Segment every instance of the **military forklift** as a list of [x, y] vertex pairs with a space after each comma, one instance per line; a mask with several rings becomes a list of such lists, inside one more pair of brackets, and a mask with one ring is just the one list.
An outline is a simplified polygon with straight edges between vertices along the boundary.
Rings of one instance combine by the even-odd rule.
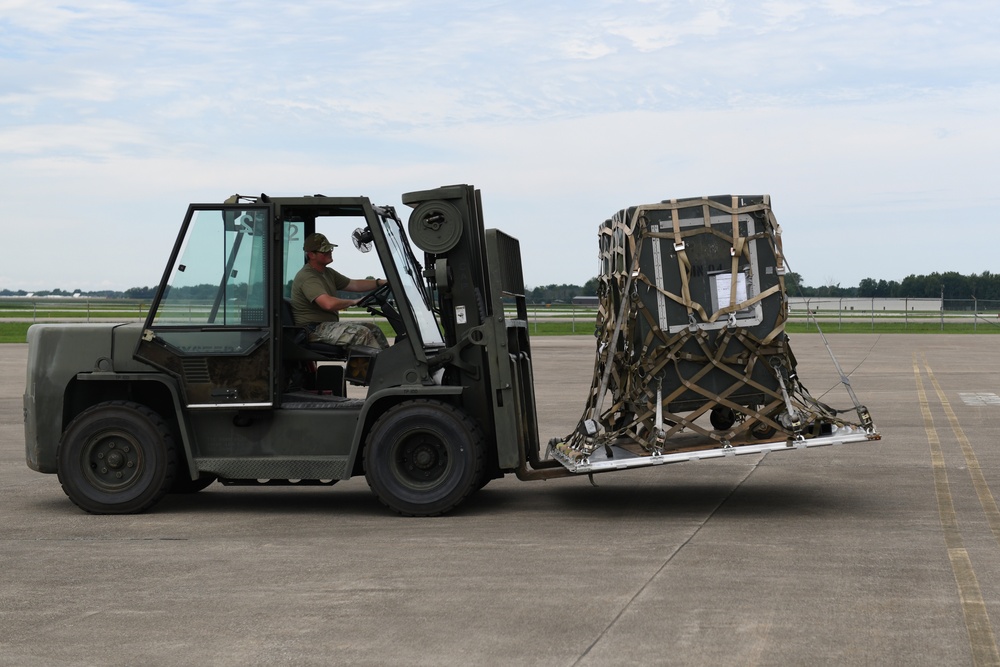
[[[24, 399], [27, 461], [32, 470], [56, 474], [71, 501], [91, 513], [132, 513], [147, 510], [170, 491], [195, 491], [217, 480], [225, 484], [329, 484], [363, 474], [382, 503], [403, 515], [435, 515], [449, 511], [492, 479], [513, 471], [526, 480], [559, 473], [559, 463], [540, 460], [525, 300], [518, 241], [498, 230], [484, 230], [479, 191], [465, 184], [406, 194], [402, 201], [414, 209], [406, 226], [391, 206], [375, 206], [365, 197], [232, 197], [223, 204], [191, 204], [144, 324], [39, 324], [29, 328], [28, 380]], [[366, 295], [359, 304], [388, 323], [395, 333], [387, 350], [317, 344], [291, 320], [289, 297], [292, 279], [303, 264], [303, 239], [317, 229], [317, 220], [339, 225], [361, 251], [375, 249], [388, 284]], [[426, 254], [420, 263], [411, 242]]]
[[[56, 473], [66, 495], [84, 511], [100, 514], [145, 512], [169, 492], [195, 492], [217, 481], [227, 485], [328, 485], [362, 474], [382, 504], [402, 515], [425, 516], [447, 513], [491, 480], [512, 472], [525, 481], [698, 459], [878, 438], [869, 421], [862, 429], [841, 425], [804, 435], [790, 398], [795, 374], [777, 375], [784, 397], [762, 385], [761, 373], [745, 374], [767, 408], [744, 408], [729, 388], [713, 397], [727, 417], [701, 440], [672, 447], [663, 443], [663, 427], [684, 428], [703, 412], [670, 421], [636, 399], [607, 419], [632, 419], [617, 440], [603, 439], [598, 418], [582, 419], [579, 431], [542, 449], [537, 425], [526, 300], [518, 240], [498, 230], [484, 228], [480, 191], [468, 184], [403, 194], [402, 203], [412, 209], [405, 225], [392, 206], [375, 206], [365, 197], [235, 195], [221, 204], [190, 205], [144, 323], [36, 324], [28, 330], [29, 352], [24, 407], [27, 465], [41, 473]], [[304, 264], [303, 240], [319, 226], [336, 238], [350, 237], [360, 252], [375, 250], [388, 284], [364, 296], [360, 304], [392, 329], [387, 349], [319, 344], [291, 319], [289, 297], [293, 277]], [[599, 342], [597, 368], [606, 370], [601, 392], [625, 385], [607, 381], [616, 348], [625, 365], [635, 365], [633, 347], [615, 326], [611, 344]], [[769, 441], [736, 441], [748, 418], [783, 429], [782, 437]], [[753, 364], [752, 355], [727, 352], [723, 362]], [[685, 320], [680, 329], [708, 335]], [[592, 391], [588, 415], [601, 401]], [[628, 447], [645, 439], [652, 447]], [[662, 386], [651, 394], [659, 402]]]

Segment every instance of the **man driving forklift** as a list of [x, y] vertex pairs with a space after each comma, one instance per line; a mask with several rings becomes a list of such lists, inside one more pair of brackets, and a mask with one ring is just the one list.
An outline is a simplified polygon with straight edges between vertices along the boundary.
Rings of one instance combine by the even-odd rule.
[[383, 349], [388, 347], [388, 342], [384, 334], [376, 324], [369, 322], [346, 322], [340, 320], [339, 311], [358, 305], [361, 299], [347, 299], [336, 296], [339, 291], [368, 292], [380, 288], [388, 282], [384, 279], [351, 279], [331, 268], [333, 249], [338, 247], [320, 233], [313, 233], [305, 239], [303, 249], [306, 254], [306, 262], [294, 278], [291, 290], [291, 301], [294, 324], [308, 329], [310, 341], [343, 346], [364, 346]]

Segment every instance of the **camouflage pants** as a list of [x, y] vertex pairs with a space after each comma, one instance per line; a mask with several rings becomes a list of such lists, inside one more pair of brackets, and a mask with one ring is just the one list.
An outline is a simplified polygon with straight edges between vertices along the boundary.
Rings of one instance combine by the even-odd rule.
[[334, 345], [351, 346], [364, 346], [383, 349], [388, 347], [388, 342], [384, 334], [375, 324], [366, 322], [325, 322], [317, 325], [310, 335], [310, 340], [322, 342]]

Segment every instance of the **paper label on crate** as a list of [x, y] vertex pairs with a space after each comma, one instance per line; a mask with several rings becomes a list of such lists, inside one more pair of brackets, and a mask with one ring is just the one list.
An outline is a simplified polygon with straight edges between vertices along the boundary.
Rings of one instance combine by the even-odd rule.
[[[716, 296], [720, 307], [725, 307], [730, 305], [732, 280], [731, 274], [719, 274], [714, 276], [715, 280]], [[741, 303], [747, 300], [747, 294], [746, 275], [742, 273], [737, 273], [736, 290], [736, 299], [735, 303]]]

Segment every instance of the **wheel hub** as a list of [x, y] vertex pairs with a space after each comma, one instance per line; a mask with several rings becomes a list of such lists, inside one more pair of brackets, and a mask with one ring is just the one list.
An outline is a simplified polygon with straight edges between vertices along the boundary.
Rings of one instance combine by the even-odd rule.
[[401, 445], [397, 453], [396, 466], [399, 475], [413, 483], [422, 484], [435, 482], [448, 470], [448, 456], [446, 446], [436, 438], [423, 434], [412, 437]]
[[123, 490], [133, 484], [137, 478], [141, 468], [140, 450], [136, 445], [117, 435], [110, 435], [105, 437], [95, 438], [83, 451], [85, 473], [93, 485], [106, 491], [115, 492]]
[[121, 452], [115, 451], [111, 451], [105, 458], [108, 468], [119, 469], [125, 465], [125, 457]]
[[416, 467], [422, 470], [427, 470], [433, 467], [437, 457], [432, 449], [426, 446], [421, 446], [415, 453], [413, 457], [413, 462]]

